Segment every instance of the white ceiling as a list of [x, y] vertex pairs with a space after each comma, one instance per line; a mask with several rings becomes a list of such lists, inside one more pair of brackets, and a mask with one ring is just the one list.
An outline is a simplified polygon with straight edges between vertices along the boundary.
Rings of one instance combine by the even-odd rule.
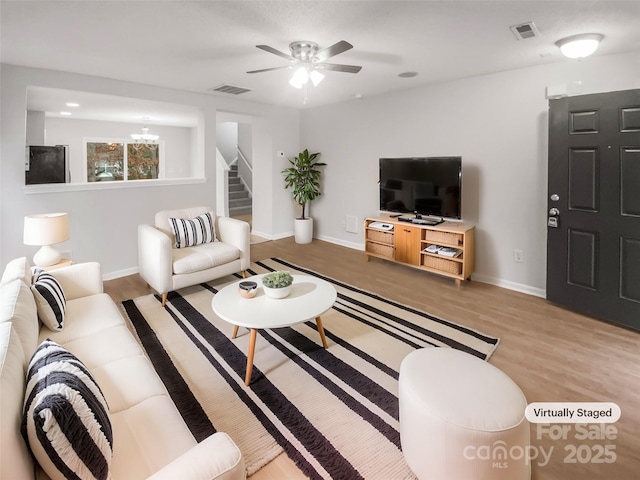
[[[285, 52], [293, 40], [317, 41], [321, 49], [341, 40], [349, 41], [355, 48], [330, 59], [332, 63], [355, 64], [363, 67], [359, 74], [328, 72], [319, 87], [309, 89], [307, 107], [353, 100], [355, 95], [368, 97], [431, 83], [568, 60], [562, 57], [554, 44], [560, 38], [580, 33], [602, 33], [605, 37], [596, 55], [640, 51], [640, 1], [348, 1], [2, 1], [0, 5], [1, 26], [0, 60], [4, 63], [67, 71], [216, 95], [209, 90], [225, 83], [250, 88], [251, 92], [234, 97], [253, 101], [302, 108], [303, 93], [288, 85], [289, 69], [250, 75], [245, 71], [285, 65], [287, 60], [255, 48], [263, 43]], [[516, 39], [509, 26], [534, 21], [541, 37], [520, 41]], [[414, 70], [419, 76], [401, 79], [397, 74]]]
[[[194, 127], [198, 125], [198, 109], [187, 105], [173, 104], [121, 97], [109, 95], [102, 95], [93, 93], [31, 86], [27, 90], [27, 110], [45, 112], [46, 117], [54, 117], [84, 120], [97, 120], [123, 123], [157, 125], [167, 125], [181, 127]], [[79, 104], [79, 107], [69, 107], [67, 103]], [[66, 116], [61, 112], [66, 112], [72, 115]]]

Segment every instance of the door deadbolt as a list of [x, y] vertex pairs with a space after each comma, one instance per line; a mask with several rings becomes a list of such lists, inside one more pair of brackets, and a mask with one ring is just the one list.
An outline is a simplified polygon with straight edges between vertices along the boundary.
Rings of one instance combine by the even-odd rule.
[[560, 213], [559, 209], [553, 207], [549, 210], [548, 214], [549, 214], [548, 218], [547, 223], [548, 226], [554, 228], [558, 228], [559, 224], [559, 213]]
[[559, 201], [560, 198], [559, 195], [554, 193], [550, 196], [550, 200], [555, 202]]

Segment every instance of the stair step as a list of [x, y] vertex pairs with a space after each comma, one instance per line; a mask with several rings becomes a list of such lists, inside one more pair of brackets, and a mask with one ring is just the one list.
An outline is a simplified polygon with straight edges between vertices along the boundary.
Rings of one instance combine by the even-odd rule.
[[241, 190], [243, 191], [230, 191], [229, 194], [229, 199], [237, 199], [248, 198], [249, 196], [249, 192], [245, 190]]
[[252, 213], [252, 209], [251, 206], [233, 207], [229, 206], [229, 216], [234, 216], [247, 215]]
[[230, 207], [245, 206], [251, 206], [252, 204], [252, 199], [250, 198], [246, 198], [242, 199], [230, 199], [229, 201], [229, 205]]
[[246, 215], [252, 213], [252, 200], [241, 179], [238, 175], [238, 165], [231, 165], [228, 174], [228, 187], [229, 195], [228, 199], [229, 215]]

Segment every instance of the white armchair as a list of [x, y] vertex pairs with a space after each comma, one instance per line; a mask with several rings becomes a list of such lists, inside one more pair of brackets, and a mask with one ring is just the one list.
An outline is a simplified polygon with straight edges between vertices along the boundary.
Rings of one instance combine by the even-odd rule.
[[250, 263], [250, 228], [248, 223], [228, 217], [217, 217], [214, 213], [216, 241], [177, 249], [169, 218], [192, 219], [213, 210], [208, 206], [197, 207], [157, 212], [154, 225], [143, 224], [138, 226], [138, 254], [140, 275], [152, 288], [162, 295], [162, 305], [165, 305], [168, 292], [208, 281], [242, 271], [243, 278]]

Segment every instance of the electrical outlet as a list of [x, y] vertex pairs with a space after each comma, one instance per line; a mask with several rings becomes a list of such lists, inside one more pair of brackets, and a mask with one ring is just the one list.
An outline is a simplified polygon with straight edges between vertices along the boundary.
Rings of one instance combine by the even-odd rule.
[[524, 263], [524, 255], [523, 250], [514, 249], [513, 252], [513, 258], [515, 262], [520, 263]]

